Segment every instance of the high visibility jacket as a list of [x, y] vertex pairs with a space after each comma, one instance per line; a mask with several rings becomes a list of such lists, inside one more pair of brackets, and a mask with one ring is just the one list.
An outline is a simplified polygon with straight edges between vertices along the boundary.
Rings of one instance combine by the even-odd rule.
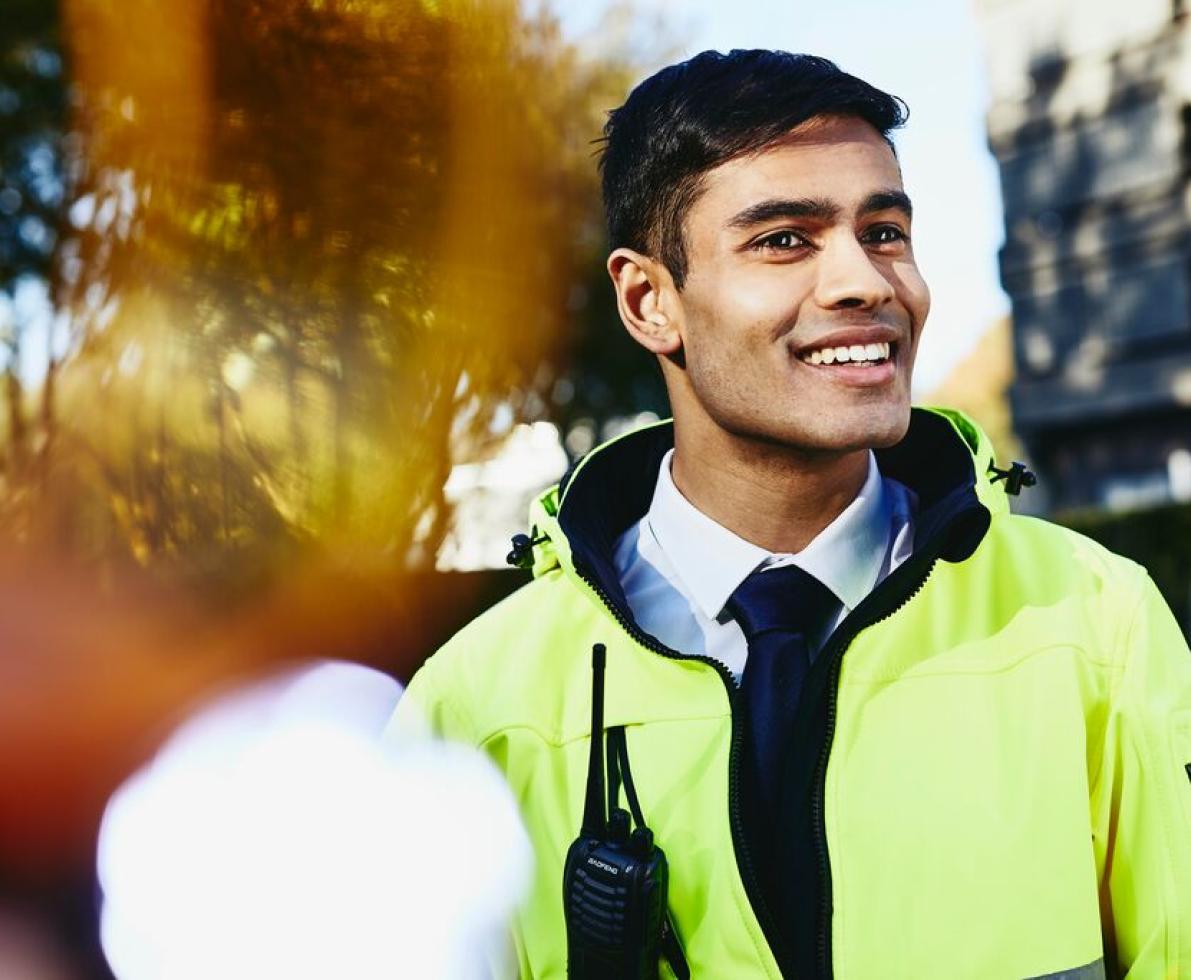
[[579, 831], [588, 763], [592, 644], [607, 645], [605, 725], [625, 725], [631, 768], [644, 815], [670, 865], [669, 906], [694, 977], [984, 978], [1191, 977], [1191, 655], [1171, 613], [1143, 569], [1064, 528], [1009, 512], [986, 438], [960, 414], [915, 408], [908, 438], [877, 455], [882, 472], [917, 494], [914, 553], [846, 617], [816, 659], [805, 683], [787, 777], [806, 782], [807, 867], [818, 868], [814, 903], [798, 923], [776, 923], [761, 899], [747, 843], [741, 791], [742, 697], [723, 664], [667, 648], [635, 625], [615, 575], [611, 545], [648, 508], [660, 460], [674, 438], [668, 422], [630, 433], [593, 452], [532, 507], [534, 580], [463, 629], [416, 674], [398, 711], [396, 730], [428, 724], [441, 735], [481, 747], [504, 773], [520, 804], [537, 855], [532, 890], [514, 925], [522, 977], [565, 976], [566, 942], [561, 886], [565, 853]]

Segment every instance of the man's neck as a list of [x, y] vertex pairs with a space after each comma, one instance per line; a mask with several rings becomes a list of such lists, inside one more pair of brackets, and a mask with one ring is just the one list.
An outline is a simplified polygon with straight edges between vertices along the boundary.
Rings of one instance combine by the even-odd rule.
[[681, 427], [676, 427], [672, 475], [677, 488], [698, 510], [746, 540], [775, 553], [799, 553], [855, 499], [868, 477], [869, 450], [836, 454], [807, 454], [783, 446], [724, 435], [709, 447], [704, 439], [685, 438]]

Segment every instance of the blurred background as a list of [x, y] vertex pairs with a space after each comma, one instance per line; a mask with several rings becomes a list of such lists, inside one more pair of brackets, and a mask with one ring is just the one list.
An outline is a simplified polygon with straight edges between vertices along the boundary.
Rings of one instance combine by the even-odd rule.
[[298, 662], [341, 657], [404, 681], [452, 630], [525, 580], [503, 560], [531, 497], [598, 441], [668, 412], [658, 370], [620, 328], [606, 274], [595, 155], [604, 116], [644, 74], [706, 48], [780, 47], [820, 54], [909, 102], [912, 120], [896, 141], [916, 213], [915, 247], [935, 298], [917, 372], [916, 400], [965, 408], [992, 434], [1001, 462], [1023, 458], [1041, 477], [1013, 506], [1070, 524], [1146, 564], [1186, 628], [1191, 621], [1191, 36], [1183, 0], [863, 0], [755, 2], [553, 0], [0, 0], [0, 927], [0, 977], [108, 978], [98, 944], [95, 846], [100, 819], [113, 792], [204, 699]]

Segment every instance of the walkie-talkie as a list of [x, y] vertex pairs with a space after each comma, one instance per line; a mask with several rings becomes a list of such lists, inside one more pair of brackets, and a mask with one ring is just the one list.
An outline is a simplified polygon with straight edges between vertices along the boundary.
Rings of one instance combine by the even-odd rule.
[[[593, 646], [592, 730], [586, 797], [581, 833], [568, 850], [564, 872], [563, 893], [568, 945], [568, 976], [574, 980], [657, 980], [660, 958], [664, 954], [680, 980], [691, 976], [667, 913], [668, 865], [645, 822], [632, 781], [623, 726], [607, 732], [608, 793], [605, 810], [603, 702], [606, 650], [603, 644]], [[619, 806], [621, 775], [636, 828], [630, 833], [630, 815]]]

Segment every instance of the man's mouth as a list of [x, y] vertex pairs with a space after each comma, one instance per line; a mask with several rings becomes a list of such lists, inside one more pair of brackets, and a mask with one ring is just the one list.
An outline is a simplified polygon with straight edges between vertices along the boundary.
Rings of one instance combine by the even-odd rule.
[[857, 344], [838, 346], [827, 346], [803, 351], [798, 354], [799, 359], [812, 365], [853, 364], [859, 367], [879, 365], [889, 360], [893, 351], [892, 345], [886, 341], [879, 343]]

